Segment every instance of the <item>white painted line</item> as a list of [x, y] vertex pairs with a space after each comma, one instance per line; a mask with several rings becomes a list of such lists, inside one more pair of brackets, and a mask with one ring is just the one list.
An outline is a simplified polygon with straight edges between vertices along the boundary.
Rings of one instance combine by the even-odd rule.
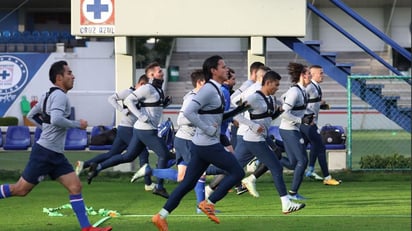
[[[404, 218], [409, 218], [411, 217], [410, 213], [409, 215], [392, 215], [388, 214], [378, 215], [332, 215], [331, 214], [325, 215], [302, 215], [296, 214], [290, 215], [292, 214], [283, 215], [285, 214], [273, 215], [259, 215], [255, 214], [247, 215], [239, 215], [219, 214], [216, 216], [221, 217], [286, 217], [290, 216], [305, 217], [355, 217], [370, 218], [379, 217], [383, 217]], [[206, 216], [202, 214], [192, 215], [194, 214], [190, 215], [170, 215], [168, 216], [177, 217], [201, 217]], [[129, 214], [131, 215], [122, 215], [119, 217], [151, 217], [155, 214], [149, 215], [133, 215]]]

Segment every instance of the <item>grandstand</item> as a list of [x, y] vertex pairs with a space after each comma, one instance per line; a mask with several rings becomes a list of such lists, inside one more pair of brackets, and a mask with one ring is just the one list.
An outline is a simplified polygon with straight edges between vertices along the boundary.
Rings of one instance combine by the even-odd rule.
[[[0, 9], [0, 55], [11, 54], [50, 54], [54, 52], [61, 52], [61, 57], [68, 58], [76, 63], [81, 61], [75, 58], [88, 53], [94, 53], [98, 42], [104, 40], [105, 44], [114, 42], [111, 36], [95, 36], [75, 37], [71, 27], [71, 0], [65, 0], [56, 1], [50, 0], [26, 0], [17, 2], [12, 0], [3, 0]], [[307, 2], [326, 14], [362, 41], [385, 62], [392, 65], [395, 69], [388, 69], [374, 57], [353, 44], [346, 38], [340, 35], [308, 8], [306, 18], [306, 36], [298, 39], [304, 41], [321, 41], [321, 52], [336, 52], [336, 63], [352, 63], [350, 74], [385, 75], [394, 75], [400, 71], [410, 75], [410, 61], [409, 68], [398, 64], [397, 52], [379, 39], [371, 36], [369, 32], [361, 32], [361, 25], [349, 18], [334, 5], [332, 0], [317, 0]], [[235, 69], [238, 83], [242, 82], [247, 78], [250, 46], [249, 39], [244, 37], [236, 38], [231, 37], [221, 38], [216, 42], [216, 38], [209, 38], [177, 37], [175, 43], [165, 64], [165, 69], [172, 67], [179, 67], [179, 79], [170, 79], [166, 87], [167, 94], [173, 96], [173, 103], [179, 105], [183, 94], [191, 88], [188, 77], [190, 72], [194, 69], [200, 67], [205, 57], [209, 55], [218, 53], [224, 57], [228, 65]], [[407, 0], [392, 0], [368, 1], [344, 0], [343, 2], [363, 16], [379, 29], [387, 34], [402, 47], [410, 49], [410, 17], [411, 2]], [[283, 78], [279, 95], [286, 91], [289, 84], [286, 68], [288, 62], [293, 61], [305, 63], [309, 65], [314, 63], [283, 44], [272, 37], [267, 37], [264, 58], [266, 64], [281, 74]], [[344, 108], [346, 104], [346, 86], [337, 80], [337, 76], [332, 75], [326, 77], [323, 84], [325, 99], [334, 107]], [[73, 94], [92, 96], [94, 100], [100, 100], [105, 101], [104, 97], [118, 88], [118, 84], [111, 81], [118, 72], [107, 71], [98, 75], [99, 79], [107, 79], [109, 87], [95, 86], [89, 83], [101, 82], [93, 79], [88, 82], [90, 88], [83, 88]], [[397, 105], [401, 107], [410, 107], [411, 98], [410, 85], [392, 84], [384, 84], [382, 91], [385, 96], [400, 96]], [[366, 107], [374, 107], [356, 95], [353, 102], [355, 106]], [[101, 67], [100, 63], [90, 59], [90, 64], [81, 64], [91, 69]], [[13, 114], [18, 110], [7, 110], [3, 108], [0, 116], [21, 116]], [[118, 50], [111, 52], [103, 52], [106, 58], [115, 62], [113, 56]], [[19, 103], [19, 95], [15, 95], [10, 107]], [[111, 120], [113, 114], [106, 112], [103, 121]], [[86, 75], [95, 78], [83, 66], [79, 66]], [[94, 117], [92, 112], [86, 112], [85, 117]], [[25, 93], [34, 91], [35, 87], [25, 89]], [[84, 113], [83, 110], [76, 110], [76, 113]], [[130, 36], [132, 41], [138, 36]], [[87, 50], [94, 46], [92, 52]], [[135, 80], [132, 76], [130, 83]], [[113, 49], [109, 45], [107, 49]], [[79, 108], [88, 107], [83, 105]]]

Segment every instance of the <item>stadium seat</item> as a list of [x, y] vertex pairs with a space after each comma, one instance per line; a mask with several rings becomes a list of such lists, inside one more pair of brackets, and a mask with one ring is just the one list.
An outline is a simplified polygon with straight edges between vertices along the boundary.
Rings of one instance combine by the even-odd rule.
[[[112, 146], [113, 145], [89, 145], [89, 150], [110, 150]], [[102, 132], [100, 126], [94, 126], [91, 131], [90, 136], [91, 138], [101, 133]], [[114, 127], [110, 126], [104, 126], [105, 128], [105, 130], [110, 130]]]
[[80, 129], [76, 128], [71, 128], [67, 130], [67, 132], [65, 144], [65, 150], [85, 150], [85, 149], [87, 146], [88, 142], [87, 131], [85, 130]]
[[37, 141], [39, 139], [42, 132], [42, 129], [38, 127], [36, 127], [34, 134], [34, 142], [33, 143]]
[[29, 128], [26, 126], [9, 126], [7, 129], [6, 133], [5, 142], [3, 148], [5, 150], [27, 150], [28, 148], [31, 144], [31, 137]]
[[2, 137], [1, 127], [0, 129], [0, 147], [3, 146], [3, 137], [2, 139], [3, 135]]

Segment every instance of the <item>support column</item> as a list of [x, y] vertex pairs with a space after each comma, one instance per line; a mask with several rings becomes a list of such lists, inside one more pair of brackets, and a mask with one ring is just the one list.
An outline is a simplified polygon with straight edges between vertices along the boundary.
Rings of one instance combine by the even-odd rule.
[[262, 37], [251, 37], [250, 40], [250, 48], [248, 51], [248, 79], [250, 76], [250, 70], [249, 68], [252, 63], [258, 61], [264, 63], [265, 63], [266, 55], [266, 38]]
[[[128, 88], [134, 85], [135, 79], [135, 73], [136, 71], [134, 59], [134, 42], [133, 38], [127, 37], [115, 37], [115, 91], [118, 92]], [[135, 161], [121, 164], [113, 167], [113, 171], [130, 172], [135, 171]], [[120, 112], [116, 112], [116, 125], [118, 125], [120, 121], [121, 116]]]
[[[126, 37], [115, 37], [115, 91], [118, 92], [128, 88], [134, 84], [135, 77], [134, 52], [131, 48], [135, 47], [131, 45], [131, 41], [133, 41], [133, 39]], [[117, 111], [116, 118], [116, 124], [118, 124], [121, 116]]]

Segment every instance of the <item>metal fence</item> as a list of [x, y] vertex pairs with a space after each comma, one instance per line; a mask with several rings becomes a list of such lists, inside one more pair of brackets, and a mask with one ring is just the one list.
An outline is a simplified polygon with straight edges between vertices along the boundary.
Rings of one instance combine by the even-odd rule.
[[[383, 169], [390, 170], [400, 170], [411, 169], [411, 133], [410, 129], [411, 123], [411, 93], [410, 76], [358, 76], [348, 76], [347, 95], [348, 104], [347, 151], [347, 168], [354, 170], [364, 169], [369, 170]], [[352, 98], [360, 97], [369, 104], [361, 110], [352, 104]]]

